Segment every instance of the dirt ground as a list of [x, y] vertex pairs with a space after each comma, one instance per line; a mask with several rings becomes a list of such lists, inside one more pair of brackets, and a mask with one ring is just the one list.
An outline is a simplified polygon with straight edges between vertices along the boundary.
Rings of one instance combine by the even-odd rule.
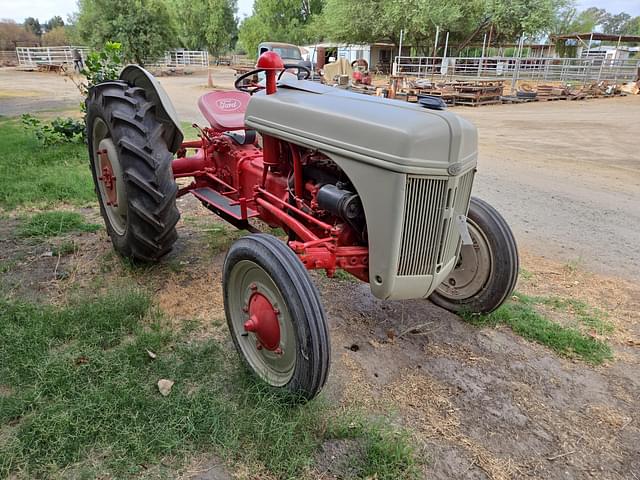
[[[633, 127], [640, 112], [640, 97], [454, 109], [477, 125], [480, 132], [480, 165], [474, 193], [493, 203], [505, 215], [516, 233], [525, 270], [516, 289], [522, 293], [578, 299], [606, 311], [615, 330], [606, 336], [614, 351], [614, 360], [597, 367], [558, 356], [545, 347], [524, 340], [505, 327], [477, 328], [426, 301], [383, 302], [372, 297], [366, 285], [343, 280], [334, 282], [314, 273], [330, 321], [333, 361], [326, 392], [336, 406], [359, 405], [392, 417], [411, 429], [426, 458], [425, 478], [503, 479], [522, 478], [583, 479], [640, 479], [640, 292], [638, 266], [640, 262], [640, 140]], [[195, 318], [201, 321], [200, 335], [210, 336], [233, 348], [220, 319], [224, 316], [221, 299], [220, 274], [224, 252], [211, 257], [201, 254], [205, 241], [202, 224], [215, 220], [190, 197], [178, 200], [182, 216], [177, 247], [167, 260], [182, 268], [148, 273], [155, 286], [160, 307], [177, 322]], [[70, 285], [90, 284], [104, 269], [104, 262], [114, 262], [105, 233], [83, 234], [80, 251], [61, 260], [43, 256], [38, 247], [22, 245], [9, 237], [12, 219], [0, 231], [0, 258], [20, 254], [20, 261], [8, 276], [18, 291], [43, 294], [55, 301], [63, 299]], [[43, 74], [18, 74], [0, 70], [0, 114], [13, 115], [29, 110], [73, 108], [77, 100], [66, 90], [73, 87], [57, 77]], [[195, 99], [205, 91], [206, 76], [162, 78], [183, 119], [198, 121]], [[318, 461], [317, 478], [341, 478], [331, 460]], [[225, 72], [213, 76], [215, 85], [227, 85], [234, 77]], [[16, 82], [30, 95], [22, 98], [13, 87]], [[68, 272], [63, 281], [54, 279], [57, 271]], [[40, 103], [58, 89], [51, 103]], [[190, 298], [208, 299], [194, 305]], [[84, 212], [91, 221], [98, 213]]]

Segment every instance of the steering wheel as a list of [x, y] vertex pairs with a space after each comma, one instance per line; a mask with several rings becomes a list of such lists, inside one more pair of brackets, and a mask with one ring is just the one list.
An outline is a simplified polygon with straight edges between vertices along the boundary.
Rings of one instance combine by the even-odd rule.
[[311, 75], [311, 71], [308, 67], [298, 64], [284, 64], [284, 68], [278, 77], [278, 80], [280, 80], [283, 74], [289, 69], [297, 69], [298, 72], [297, 72], [296, 76], [299, 76], [300, 72], [304, 72], [305, 75], [303, 76], [302, 80], [304, 80], [308, 79]]
[[[234, 83], [234, 86], [237, 90], [248, 93], [252, 95], [258, 91], [263, 89], [266, 87], [254, 83], [246, 86], [243, 81], [248, 78], [258, 74], [259, 73], [267, 70], [263, 68], [259, 68], [250, 71], [237, 77]], [[283, 69], [278, 76], [278, 80], [280, 80], [285, 71], [289, 69], [297, 69], [298, 72], [303, 71], [306, 75], [301, 79], [308, 79], [311, 74], [310, 68], [297, 64], [284, 64]]]

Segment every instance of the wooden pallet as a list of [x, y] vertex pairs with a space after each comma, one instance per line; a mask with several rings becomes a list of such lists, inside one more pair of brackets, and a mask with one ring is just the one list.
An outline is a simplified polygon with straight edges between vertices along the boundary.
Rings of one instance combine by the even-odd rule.
[[536, 97], [528, 97], [506, 96], [501, 96], [500, 98], [502, 103], [509, 103], [513, 104], [518, 103], [527, 103], [539, 101]]
[[537, 97], [539, 101], [552, 101], [567, 100], [569, 97], [565, 95], [538, 95], [538, 97]]

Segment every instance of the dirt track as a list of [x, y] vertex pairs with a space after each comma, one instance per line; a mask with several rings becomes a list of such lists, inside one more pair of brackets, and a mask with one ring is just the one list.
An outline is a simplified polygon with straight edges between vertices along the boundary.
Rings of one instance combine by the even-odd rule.
[[[511, 222], [524, 253], [523, 264], [530, 274], [520, 279], [518, 291], [580, 299], [607, 311], [616, 331], [610, 338], [616, 360], [598, 368], [558, 357], [547, 348], [525, 341], [506, 328], [478, 329], [425, 301], [383, 302], [373, 299], [366, 286], [345, 281], [331, 282], [316, 274], [331, 326], [333, 365], [326, 393], [338, 404], [362, 405], [374, 412], [393, 410], [398, 421], [412, 428], [429, 461], [426, 478], [563, 478], [640, 479], [640, 404], [640, 291], [636, 269], [640, 262], [640, 172], [640, 141], [632, 128], [640, 110], [640, 97], [619, 99], [454, 109], [479, 125], [481, 142], [479, 173], [475, 193], [495, 204]], [[223, 316], [219, 284], [223, 253], [211, 259], [202, 257], [203, 233], [186, 220], [179, 225], [180, 240], [170, 259], [190, 265], [183, 270], [148, 280], [159, 282], [158, 297], [161, 308], [177, 322], [194, 318], [202, 321], [202, 335], [210, 335], [232, 348], [225, 328], [211, 325], [211, 319]], [[97, 263], [111, 249], [102, 231], [61, 266], [82, 284], [100, 273]], [[161, 79], [174, 99], [184, 120], [198, 120], [195, 102], [207, 77]], [[14, 101], [1, 95], [9, 88], [0, 70], [0, 112], [7, 112], [10, 104], [39, 111], [38, 95]], [[45, 294], [60, 285], [49, 282], [51, 265], [43, 270], [41, 283], [31, 266], [21, 273]], [[213, 220], [191, 197], [178, 200], [184, 216], [196, 217], [204, 222]], [[69, 93], [51, 108], [75, 107], [76, 101]], [[19, 82], [26, 91], [35, 91], [38, 84], [22, 76]], [[70, 86], [58, 79], [47, 82], [47, 89], [66, 89]], [[192, 305], [186, 298], [205, 298], [209, 301]], [[336, 478], [330, 470], [317, 472], [323, 478]], [[564, 264], [581, 257], [577, 267]], [[42, 264], [43, 260], [35, 253], [33, 264]], [[617, 276], [593, 274], [603, 271]]]

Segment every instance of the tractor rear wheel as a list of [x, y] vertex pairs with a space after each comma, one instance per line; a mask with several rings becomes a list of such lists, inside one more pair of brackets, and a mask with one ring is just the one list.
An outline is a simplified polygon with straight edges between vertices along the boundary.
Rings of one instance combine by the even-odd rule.
[[98, 85], [90, 90], [86, 103], [87, 111], [86, 120], [89, 153], [93, 177], [102, 215], [115, 250], [124, 257], [145, 261], [156, 261], [170, 250], [177, 237], [175, 226], [179, 218], [176, 202], [177, 186], [173, 178], [171, 165], [172, 155], [163, 137], [165, 125], [156, 118], [154, 104], [146, 100], [145, 91], [121, 81], [115, 81]]
[[249, 369], [262, 380], [273, 387], [286, 389], [299, 399], [307, 400], [316, 396], [325, 384], [330, 364], [330, 346], [326, 318], [316, 289], [303, 265], [290, 248], [273, 236], [264, 234], [255, 234], [242, 237], [231, 246], [224, 263], [223, 284], [225, 311], [232, 339], [241, 358]]
[[516, 284], [519, 265], [517, 246], [512, 232], [505, 220], [494, 208], [485, 201], [472, 197], [467, 218], [468, 228], [473, 244], [462, 246], [456, 267], [445, 280], [429, 297], [435, 304], [455, 313], [464, 312], [486, 314], [496, 309], [510, 296]]

